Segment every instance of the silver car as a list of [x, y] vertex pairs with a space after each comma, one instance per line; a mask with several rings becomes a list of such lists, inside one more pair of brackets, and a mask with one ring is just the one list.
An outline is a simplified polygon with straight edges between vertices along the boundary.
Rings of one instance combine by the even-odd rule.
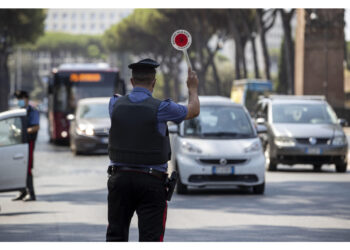
[[315, 171], [320, 171], [323, 164], [335, 164], [336, 172], [346, 172], [347, 166], [347, 159], [348, 145], [346, 137], [341, 125], [346, 123], [343, 119], [338, 119], [335, 113], [331, 107], [322, 96], [272, 96], [269, 98], [265, 98], [259, 101], [255, 116], [256, 122], [260, 126], [266, 126], [266, 134], [261, 134], [265, 151], [268, 170], [273, 171], [277, 170], [277, 165], [281, 163], [289, 165], [298, 164], [312, 164]]
[[110, 98], [108, 97], [106, 98], [88, 98], [79, 100], [76, 111], [75, 115], [68, 115], [67, 118], [71, 121], [70, 130], [70, 148], [74, 154], [89, 153], [108, 153], [108, 138], [110, 126], [110, 119], [108, 111], [108, 106]]
[[200, 115], [193, 119], [184, 121], [179, 125], [173, 125], [169, 126], [170, 137], [172, 146], [172, 157], [170, 166], [170, 170], [177, 170], [179, 174], [178, 182], [176, 187], [177, 193], [182, 194], [187, 193], [189, 187], [205, 188], [206, 187], [220, 187], [224, 188], [228, 187], [243, 186], [253, 187], [254, 194], [263, 194], [265, 186], [265, 159], [260, 141], [252, 122], [249, 113], [242, 105], [233, 103], [229, 98], [211, 96], [213, 97], [200, 97]]

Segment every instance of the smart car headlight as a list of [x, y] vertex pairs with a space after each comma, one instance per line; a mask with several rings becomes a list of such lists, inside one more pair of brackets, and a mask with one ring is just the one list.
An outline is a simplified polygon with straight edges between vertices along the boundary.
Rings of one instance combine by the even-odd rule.
[[280, 147], [291, 147], [295, 146], [295, 142], [294, 138], [290, 137], [276, 137], [274, 140], [275, 144]]
[[201, 154], [202, 152], [202, 150], [198, 147], [188, 142], [184, 141], [182, 144], [182, 148], [185, 152], [190, 153], [194, 153]]
[[258, 152], [262, 149], [260, 141], [256, 141], [254, 142], [249, 146], [245, 148], [244, 147], [244, 152], [247, 153], [251, 153]]
[[336, 138], [335, 136], [332, 142], [332, 145], [337, 146], [345, 145], [347, 142], [347, 140], [345, 136], [337, 136]]

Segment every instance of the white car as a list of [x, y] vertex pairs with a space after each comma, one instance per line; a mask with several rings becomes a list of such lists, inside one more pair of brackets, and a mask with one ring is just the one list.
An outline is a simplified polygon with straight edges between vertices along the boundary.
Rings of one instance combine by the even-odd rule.
[[0, 192], [4, 192], [20, 190], [26, 187], [28, 152], [29, 147], [27, 142], [26, 125], [26, 109], [17, 109], [0, 113], [0, 184]]
[[242, 105], [231, 102], [230, 98], [214, 96], [199, 97], [200, 103], [200, 115], [193, 119], [184, 121], [179, 125], [170, 125], [169, 129], [172, 148], [172, 156], [169, 171], [175, 170], [179, 173], [176, 189], [177, 193], [184, 194], [188, 192], [188, 186], [201, 188], [208, 187], [217, 187], [246, 186], [253, 187], [253, 192], [257, 194], [263, 194], [265, 187], [265, 159], [261, 143], [256, 130], [246, 109]]

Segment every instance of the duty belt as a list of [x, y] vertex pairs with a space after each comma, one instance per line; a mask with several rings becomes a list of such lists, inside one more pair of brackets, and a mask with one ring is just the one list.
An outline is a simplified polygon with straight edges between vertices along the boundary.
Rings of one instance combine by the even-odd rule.
[[106, 172], [110, 175], [114, 175], [117, 172], [138, 172], [148, 174], [159, 178], [163, 180], [164, 179], [167, 177], [167, 174], [163, 172], [157, 170], [151, 169], [153, 168], [139, 167], [121, 166], [116, 166], [112, 165], [108, 167], [108, 171]]

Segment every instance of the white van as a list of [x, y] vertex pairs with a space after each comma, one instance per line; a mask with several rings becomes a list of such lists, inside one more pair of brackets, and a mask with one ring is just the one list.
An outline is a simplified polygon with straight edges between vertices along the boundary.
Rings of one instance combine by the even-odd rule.
[[185, 121], [178, 125], [169, 125], [170, 138], [172, 146], [172, 157], [169, 171], [174, 170], [178, 171], [179, 176], [176, 189], [178, 194], [185, 194], [188, 190], [188, 186], [201, 188], [210, 187], [247, 186], [253, 187], [253, 192], [257, 194], [263, 194], [265, 187], [265, 159], [261, 143], [249, 114], [246, 109], [242, 105], [234, 103], [228, 98], [215, 96], [199, 96], [200, 104], [200, 115], [193, 119]]

